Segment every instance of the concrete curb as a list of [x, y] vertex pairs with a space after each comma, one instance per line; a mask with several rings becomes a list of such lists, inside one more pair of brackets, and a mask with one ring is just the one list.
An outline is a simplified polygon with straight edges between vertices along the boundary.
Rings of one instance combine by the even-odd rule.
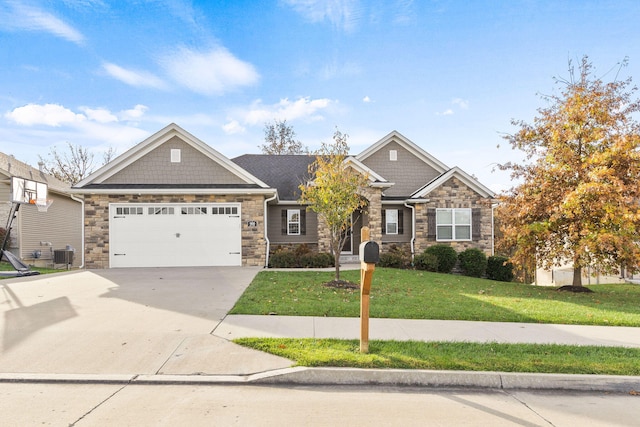
[[88, 374], [0, 374], [0, 383], [43, 383], [78, 384], [162, 385], [290, 385], [381, 386], [447, 388], [464, 388], [514, 390], [581, 391], [628, 393], [640, 390], [640, 376], [544, 374], [461, 371], [397, 370], [343, 368], [315, 368], [295, 367], [243, 376], [239, 375], [110, 375]]

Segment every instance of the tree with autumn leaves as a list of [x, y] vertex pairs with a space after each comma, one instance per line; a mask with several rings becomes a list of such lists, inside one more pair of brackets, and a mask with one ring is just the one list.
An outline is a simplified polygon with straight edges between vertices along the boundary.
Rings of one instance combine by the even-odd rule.
[[573, 286], [582, 287], [582, 270], [588, 266], [595, 266], [602, 273], [619, 272], [621, 267], [630, 272], [638, 271], [640, 265], [640, 127], [634, 117], [640, 110], [640, 102], [632, 97], [637, 89], [631, 86], [631, 78], [606, 83], [594, 75], [595, 71], [587, 56], [583, 57], [576, 68], [570, 61], [569, 79], [557, 80], [561, 88], [560, 94], [541, 97], [549, 104], [539, 110], [532, 123], [515, 120], [511, 123], [519, 128], [516, 133], [505, 137], [513, 148], [524, 152], [526, 161], [521, 164], [511, 163], [500, 166], [509, 171], [518, 183], [502, 197], [498, 212], [503, 238], [500, 246], [511, 251], [513, 260], [523, 266], [535, 256], [535, 264], [548, 269], [566, 262], [573, 263]]
[[345, 161], [348, 156], [349, 148], [347, 141], [348, 136], [336, 129], [332, 143], [322, 143], [320, 149], [315, 153], [316, 159], [309, 167], [309, 181], [300, 185], [301, 194], [300, 203], [307, 204], [311, 210], [317, 213], [318, 217], [328, 228], [331, 252], [335, 258], [335, 280], [340, 281], [340, 269], [339, 256], [347, 238], [346, 230], [351, 227], [351, 216], [354, 211], [364, 206], [366, 202], [361, 196], [362, 189], [368, 185], [368, 177], [345, 165]]

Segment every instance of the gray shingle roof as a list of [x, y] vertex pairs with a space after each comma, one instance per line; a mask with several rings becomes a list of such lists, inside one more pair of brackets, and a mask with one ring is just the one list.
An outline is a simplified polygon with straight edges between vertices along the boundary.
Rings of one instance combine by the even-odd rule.
[[308, 174], [308, 166], [315, 161], [315, 156], [311, 155], [275, 155], [247, 154], [232, 159], [233, 162], [268, 185], [278, 190], [278, 195], [280, 200], [289, 200], [293, 201], [298, 199], [300, 195], [299, 185], [304, 182]]
[[50, 175], [46, 174], [35, 168], [27, 164], [16, 159], [12, 156], [4, 153], [0, 153], [0, 173], [8, 177], [15, 176], [47, 184], [50, 191], [52, 190], [58, 193], [67, 194], [70, 187], [71, 186]]

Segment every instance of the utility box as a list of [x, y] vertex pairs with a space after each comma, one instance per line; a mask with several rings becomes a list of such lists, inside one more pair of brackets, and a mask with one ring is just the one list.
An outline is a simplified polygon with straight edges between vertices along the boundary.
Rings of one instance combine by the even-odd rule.
[[53, 260], [54, 264], [64, 264], [68, 267], [73, 264], [74, 258], [74, 251], [71, 249], [61, 249], [53, 251]]
[[367, 263], [371, 263], [375, 264], [379, 262], [380, 259], [379, 246], [376, 242], [372, 241], [367, 241], [361, 243], [359, 247], [359, 257], [361, 262]]

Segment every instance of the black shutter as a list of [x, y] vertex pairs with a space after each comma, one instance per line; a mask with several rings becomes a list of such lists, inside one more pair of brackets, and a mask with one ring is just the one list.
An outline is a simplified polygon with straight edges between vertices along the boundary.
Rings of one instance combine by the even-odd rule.
[[403, 211], [404, 210], [400, 209], [398, 211], [398, 227], [397, 225], [398, 230], [398, 234], [403, 234]]
[[472, 211], [472, 240], [476, 241], [481, 239], [481, 208], [473, 208]]
[[281, 221], [282, 226], [282, 230], [281, 231], [282, 235], [287, 235], [288, 233], [288, 227], [287, 223], [288, 219], [287, 214], [287, 210], [285, 209], [284, 208], [281, 212], [281, 217], [282, 223]]
[[386, 234], [386, 211], [384, 208], [382, 211], [382, 234]]
[[436, 209], [430, 208], [427, 211], [427, 241], [436, 241]]
[[302, 235], [306, 235], [306, 209], [301, 209], [300, 212], [300, 234]]

